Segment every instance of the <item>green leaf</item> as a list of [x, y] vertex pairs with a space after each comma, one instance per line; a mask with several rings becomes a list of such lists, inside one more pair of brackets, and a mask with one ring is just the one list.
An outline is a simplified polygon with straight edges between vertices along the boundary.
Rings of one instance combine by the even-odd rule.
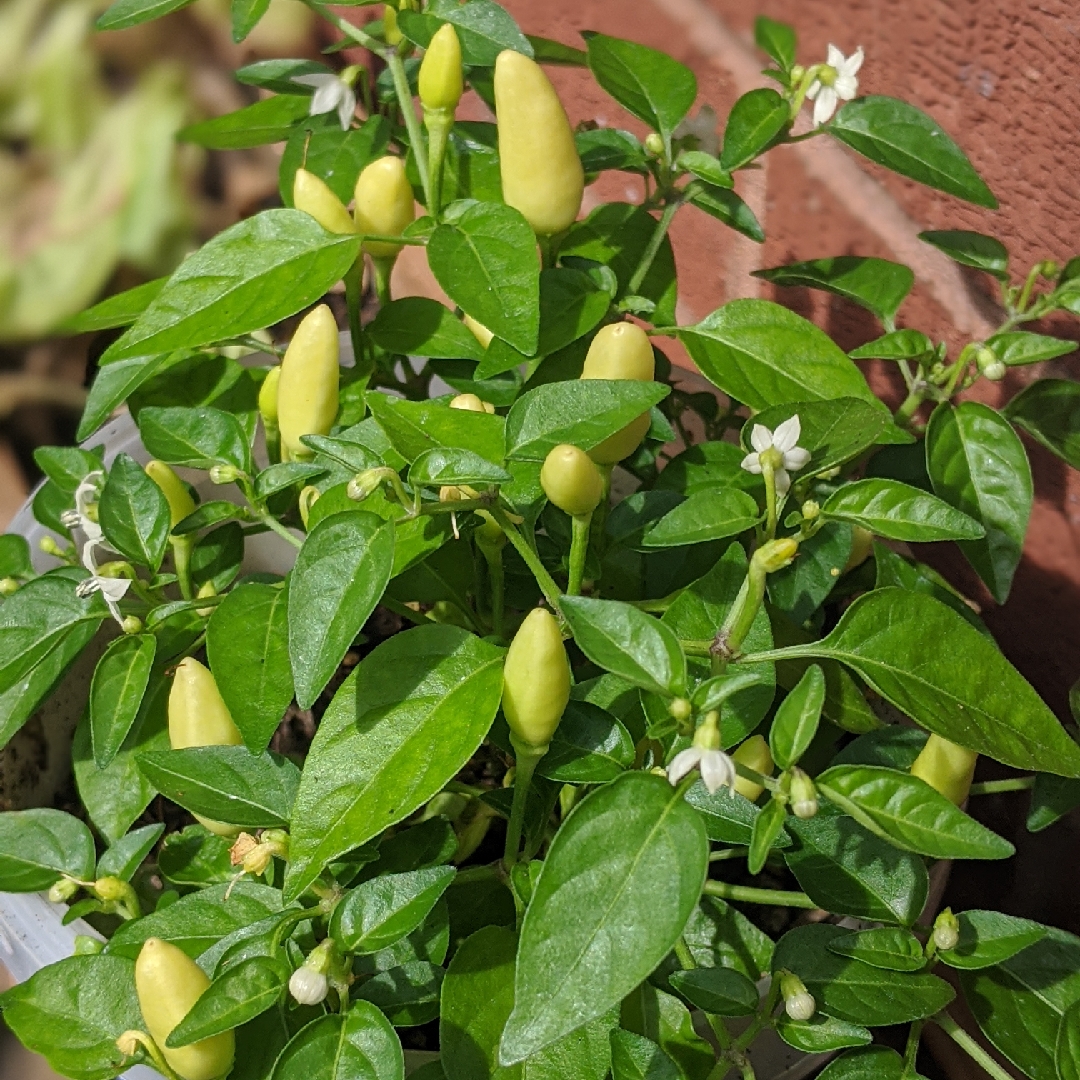
[[296, 76], [315, 74], [334, 74], [329, 65], [306, 59], [280, 59], [276, 58], [257, 61], [237, 69], [234, 73], [236, 80], [242, 84], [272, 91], [280, 94], [313, 95], [315, 88], [293, 81]]
[[[492, 0], [473, 0], [465, 7], [446, 0], [436, 0], [427, 10], [432, 15], [436, 31], [445, 21], [454, 25], [461, 42], [464, 63], [471, 66], [492, 67], [500, 51], [511, 49], [529, 57], [534, 56], [533, 47], [506, 10]], [[406, 19], [403, 24], [411, 26], [414, 20]], [[420, 41], [425, 48], [428, 41]]]
[[400, 873], [390, 873], [365, 881], [348, 893], [334, 911], [330, 932], [343, 951], [358, 954], [377, 953], [392, 946], [418, 928], [425, 920], [454, 878], [456, 871], [453, 867], [439, 865]]
[[679, 328], [678, 335], [705, 376], [727, 394], [757, 410], [786, 403], [849, 397], [865, 400], [876, 408], [882, 408], [854, 363], [821, 329], [785, 308], [766, 300], [740, 299], [725, 304], [696, 325]]
[[821, 1080], [903, 1080], [906, 1075], [903, 1060], [896, 1051], [884, 1046], [870, 1046], [848, 1052], [833, 1062], [819, 1075]]
[[599, 34], [586, 34], [589, 67], [600, 86], [633, 115], [659, 132], [667, 144], [674, 130], [693, 105], [697, 92], [697, 81], [691, 70], [663, 52], [632, 42]]
[[243, 508], [226, 500], [212, 500], [201, 504], [189, 515], [180, 521], [172, 531], [172, 536], [181, 536], [202, 531], [202, 530], [225, 521], [247, 519]]
[[922, 332], [909, 329], [903, 329], [890, 332], [877, 339], [850, 351], [849, 356], [853, 359], [864, 359], [877, 358], [891, 360], [916, 359], [930, 354], [934, 348], [932, 341]]
[[568, 441], [587, 452], [667, 396], [670, 391], [663, 383], [626, 380], [590, 379], [548, 383], [527, 392], [515, 401], [506, 419], [506, 453], [509, 458], [543, 461], [554, 446]]
[[796, 35], [794, 29], [786, 23], [775, 21], [764, 16], [757, 16], [754, 25], [754, 39], [758, 47], [773, 59], [784, 72], [789, 71], [794, 64], [796, 49]]
[[1008, 252], [1004, 245], [994, 238], [977, 232], [961, 230], [925, 231], [919, 234], [919, 238], [939, 249], [956, 262], [988, 272], [1000, 280], [1008, 282]]
[[498, 465], [502, 464], [504, 457], [503, 417], [450, 408], [445, 400], [417, 402], [392, 398], [383, 393], [369, 392], [365, 398], [373, 416], [400, 455], [411, 462], [427, 450], [442, 446], [470, 450]]
[[375, 1005], [363, 1000], [354, 1000], [347, 1013], [321, 1016], [303, 1028], [290, 1040], [274, 1066], [273, 1080], [310, 1080], [313, 1076], [323, 1080], [404, 1080], [404, 1058], [399, 1039], [389, 1022]]
[[922, 943], [908, 930], [895, 927], [883, 927], [850, 933], [830, 941], [828, 947], [834, 953], [863, 961], [873, 967], [896, 971], [918, 971], [926, 966], [927, 960]]
[[376, 317], [366, 328], [373, 341], [388, 352], [401, 355], [482, 360], [486, 352], [471, 331], [448, 309], [436, 300], [415, 296], [395, 300], [380, 308]]
[[283, 141], [290, 135], [296, 124], [308, 116], [311, 101], [307, 95], [297, 92], [270, 97], [230, 113], [187, 126], [177, 133], [178, 140], [195, 144], [211, 150], [226, 150], [245, 149]]
[[826, 687], [824, 674], [819, 665], [810, 665], [794, 688], [787, 694], [776, 713], [769, 734], [770, 751], [774, 761], [782, 771], [797, 763], [809, 747], [817, 731], [825, 696]]
[[1038, 832], [1048, 827], [1080, 804], [1080, 780], [1064, 778], [1040, 773], [1036, 778], [1026, 824], [1027, 829], [1031, 832]]
[[[948, 607], [927, 596], [889, 587], [860, 597], [846, 610], [838, 625], [821, 641], [746, 657], [749, 661], [820, 657], [837, 660], [856, 671], [873, 689], [928, 730], [1019, 769], [1052, 772], [1059, 775], [1080, 776], [1080, 748], [1065, 733], [1056, 717], [993, 644]], [[947, 655], [936, 648], [936, 643], [948, 640], [950, 645]]]
[[236, 872], [230, 861], [230, 841], [211, 833], [202, 825], [196, 824], [188, 826], [178, 833], [170, 833], [162, 843], [157, 856], [158, 868], [167, 881], [177, 886], [198, 887], [231, 882]]
[[773, 140], [791, 121], [791, 107], [775, 90], [768, 88], [759, 88], [744, 94], [733, 105], [726, 124], [720, 161], [721, 167], [727, 171], [732, 172], [748, 164], [771, 144]]
[[764, 243], [765, 233], [753, 212], [743, 199], [732, 191], [720, 186], [699, 183], [695, 185], [689, 201], [693, 205], [758, 243]]
[[94, 25], [99, 31], [124, 29], [131, 26], [158, 18], [186, 6], [193, 0], [116, 0], [97, 19]]
[[429, 264], [436, 279], [452, 300], [470, 315], [525, 355], [533, 355], [538, 344], [540, 267], [532, 230], [520, 212], [502, 204], [477, 202], [470, 205], [451, 222], [440, 224], [430, 238], [427, 249]]
[[866, 1028], [817, 1013], [808, 1021], [795, 1021], [782, 1012], [774, 1023], [775, 1032], [789, 1045], [806, 1053], [823, 1053], [847, 1047], [868, 1045], [873, 1039], [872, 1033]]
[[102, 471], [102, 463], [99, 455], [74, 447], [56, 447], [46, 446], [37, 448], [33, 455], [35, 463], [60, 491], [72, 496], [84, 478], [91, 473]]
[[801, 926], [787, 932], [779, 941], [773, 959], [773, 971], [787, 969], [800, 977], [824, 1014], [849, 1022], [869, 1026], [892, 1025], [931, 1016], [947, 1005], [955, 997], [952, 988], [940, 978], [926, 973], [904, 973], [875, 968], [858, 960], [839, 956], [829, 950], [829, 945], [836, 937], [846, 936], [847, 931], [835, 925], [817, 924]]
[[775, 799], [770, 799], [758, 815], [754, 818], [748, 854], [748, 870], [753, 875], [759, 874], [764, 867], [775, 841], [784, 831], [786, 816], [785, 804]]
[[[346, 205], [352, 200], [356, 181], [360, 173], [367, 165], [385, 154], [391, 134], [391, 127], [385, 117], [376, 115], [368, 118], [360, 127], [343, 131], [337, 126], [313, 129], [305, 124], [294, 127], [283, 152], [279, 169], [279, 190], [286, 207], [293, 207], [293, 188], [297, 169], [302, 167], [320, 177]], [[308, 89], [291, 82], [292, 94]]]
[[575, 144], [586, 175], [594, 175], [608, 169], [616, 169], [643, 174], [647, 169], [645, 154], [641, 142], [629, 132], [614, 128], [597, 129], [575, 132]]
[[530, 34], [526, 36], [533, 49], [533, 55], [537, 63], [583, 67], [587, 65], [587, 57], [585, 52], [571, 47], [550, 39]]
[[83, 881], [93, 878], [96, 860], [93, 838], [87, 826], [80, 820], [62, 811], [44, 808], [0, 813], [0, 891], [16, 893], [42, 891], [49, 888], [64, 875]]
[[161, 290], [168, 278], [161, 277], [112, 296], [64, 321], [58, 329], [66, 333], [77, 334], [99, 331], [131, 325]]
[[1079, 347], [1077, 342], [1026, 331], [1013, 331], [995, 334], [984, 342], [1004, 364], [1011, 366], [1019, 366], [1049, 360], [1074, 352]]
[[[723, 790], [711, 795], [699, 780], [686, 793], [687, 802], [701, 813], [710, 840], [730, 845], [748, 846], [751, 841], [755, 824], [763, 811], [739, 793]], [[792, 845], [785, 831], [782, 830], [773, 837], [772, 844], [773, 849], [783, 849]]]
[[1021, 556], [1035, 491], [1024, 445], [1001, 414], [980, 402], [968, 401], [955, 406], [942, 404], [932, 414], [926, 437], [927, 466], [936, 494], [983, 524], [987, 533], [983, 539], [962, 542], [961, 550], [999, 603], [1005, 603]]
[[89, 705], [89, 721], [95, 762], [99, 769], [107, 768], [118, 752], [134, 724], [148, 686], [158, 640], [152, 633], [120, 637], [111, 642], [95, 669], [90, 688]]
[[114, 876], [129, 882], [154, 847], [164, 831], [164, 825], [160, 823], [144, 826], [119, 839], [104, 852], [98, 861], [96, 873], [99, 878], [103, 876]]
[[674, 547], [733, 536], [752, 528], [762, 518], [757, 503], [748, 493], [736, 489], [711, 488], [692, 495], [645, 529], [641, 541], [643, 548], [657, 548]]
[[289, 651], [294, 675], [297, 702], [301, 708], [310, 708], [332, 677], [381, 597], [393, 569], [394, 526], [369, 512], [357, 510], [332, 515], [316, 524], [304, 543], [292, 572], [288, 592]]
[[1035, 922], [994, 911], [972, 910], [958, 914], [959, 930], [959, 941], [953, 949], [938, 951], [938, 958], [948, 966], [963, 970], [979, 970], [1004, 962], [1045, 937], [1049, 928]]
[[757, 1010], [759, 1003], [759, 995], [755, 984], [741, 972], [722, 967], [698, 968], [673, 973], [670, 977], [671, 985], [693, 1005], [708, 1013], [724, 1016], [736, 1016], [749, 1015]]
[[981, 206], [996, 209], [999, 203], [959, 147], [932, 118], [913, 106], [894, 98], [872, 95], [847, 103], [826, 127], [828, 132], [865, 157], [899, 174]]
[[1032, 383], [1008, 403], [1003, 412], [1007, 419], [1074, 468], [1080, 469], [1080, 383], [1065, 379], [1044, 379]]
[[249, 750], [255, 755], [265, 749], [293, 698], [293, 682], [288, 649], [287, 590], [272, 585], [250, 582], [234, 588], [214, 610], [207, 628], [207, 652], [220, 692]]
[[159, 569], [166, 550], [170, 529], [169, 506], [161, 489], [129, 455], [121, 453], [114, 461], [102, 491], [98, 509], [100, 523], [107, 539], [114, 548], [133, 562], [147, 566], [155, 572]]
[[325, 468], [314, 463], [291, 461], [278, 463], [262, 470], [255, 479], [255, 491], [258, 498], [265, 499], [296, 484], [306, 481], [325, 472]]
[[829, 911], [875, 921], [912, 925], [921, 913], [928, 894], [929, 883], [926, 869], [922, 860], [878, 838], [851, 819], [832, 810], [826, 805], [810, 820], [790, 818], [787, 824], [796, 846], [785, 854], [786, 862], [803, 889], [815, 903]]
[[539, 775], [563, 783], [602, 783], [613, 779], [632, 766], [634, 761], [634, 742], [626, 728], [611, 714], [589, 702], [570, 700], [549, 745], [548, 751], [538, 766]]
[[677, 166], [688, 170], [700, 179], [711, 185], [729, 189], [733, 187], [734, 181], [728, 172], [722, 167], [719, 159], [712, 154], [699, 150], [682, 150], [677, 159]]
[[116, 1039], [127, 1030], [144, 1027], [135, 988], [134, 962], [116, 956], [72, 956], [44, 968], [0, 997], [5, 1023], [29, 1050], [42, 1054], [56, 1071], [75, 1080], [109, 1080], [119, 1074], [126, 1060], [116, 1047]]
[[1010, 1061], [1032, 1080], [1059, 1080], [1055, 1057], [1055, 1048], [1064, 1017], [1080, 998], [1080, 939], [1061, 930], [1049, 928], [1045, 938], [997, 965], [973, 972], [961, 971], [960, 981], [964, 996], [984, 1035]]
[[234, 43], [239, 43], [243, 41], [266, 13], [269, 7], [270, 0], [232, 0], [231, 9], [232, 35]]
[[285, 887], [290, 898], [299, 895], [330, 860], [356, 848], [411, 813], [442, 789], [476, 750], [490, 726], [502, 696], [502, 651], [457, 627], [431, 625], [398, 634], [371, 652], [340, 688], [323, 719], [309, 753], [291, 823], [291, 860]]
[[197, 588], [211, 582], [216, 593], [221, 594], [235, 578], [239, 572], [244, 553], [244, 534], [239, 523], [232, 521], [212, 530], [199, 539], [192, 550], [191, 565], [192, 584]]
[[139, 767], [159, 792], [190, 811], [215, 820], [247, 828], [280, 827], [287, 824], [300, 780], [300, 771], [289, 759], [267, 752], [255, 756], [242, 746], [203, 746], [141, 754], [138, 759]]
[[683, 1073], [671, 1058], [652, 1040], [621, 1029], [611, 1031], [612, 1067], [613, 1080], [683, 1080]]
[[208, 469], [218, 463], [230, 464], [245, 472], [251, 471], [251, 453], [247, 436], [235, 415], [216, 408], [204, 406], [195, 408], [177, 407], [164, 408], [148, 407], [140, 411], [138, 424], [145, 448], [155, 457], [172, 464], [191, 468]]
[[510, 473], [470, 450], [438, 447], [425, 451], [413, 462], [408, 475], [409, 484], [413, 487], [439, 487], [445, 485], [490, 485], [509, 484], [512, 479]]
[[560, 603], [562, 613], [569, 624], [576, 643], [592, 662], [637, 686], [665, 696], [685, 695], [687, 687], [686, 660], [676, 635], [659, 620], [626, 603], [575, 596], [564, 596]]
[[698, 901], [707, 866], [708, 845], [702, 820], [665, 779], [641, 773], [627, 773], [586, 798], [561, 828], [551, 846], [522, 926], [513, 1010], [502, 1036], [499, 1060], [508, 1064], [521, 1061], [611, 1008], [645, 978], [669, 952]]
[[1078, 1080], [1080, 1076], [1080, 1000], [1071, 1006], [1062, 1017], [1055, 1050], [1055, 1057], [1058, 1071], [1062, 1080]]
[[873, 533], [889, 539], [910, 542], [927, 542], [947, 540], [971, 540], [981, 538], [986, 532], [980, 523], [942, 500], [915, 487], [894, 480], [871, 478], [844, 485], [832, 494], [821, 508], [823, 514], [861, 526]]
[[261, 956], [254, 956], [226, 970], [200, 996], [187, 1014], [168, 1036], [165, 1045], [173, 1050], [236, 1028], [262, 1014], [278, 1000], [288, 980], [290, 972], [284, 960]]
[[32, 576], [34, 572], [31, 560], [29, 544], [25, 538], [17, 534], [8, 533], [0, 535], [0, 577], [24, 578]]
[[223, 231], [180, 265], [158, 296], [124, 335], [106, 351], [105, 362], [212, 343], [263, 329], [315, 303], [343, 276], [359, 254], [360, 237], [326, 232], [311, 216], [299, 210], [266, 210]]
[[914, 273], [906, 266], [883, 259], [853, 256], [842, 256], [798, 263], [776, 268], [754, 271], [752, 275], [783, 287], [806, 287], [824, 290], [852, 301], [870, 311], [886, 326], [891, 326], [899, 307], [914, 285]]
[[768, 971], [773, 951], [773, 941], [737, 910], [719, 898], [703, 896], [689, 918], [683, 935], [698, 967], [726, 967], [740, 972], [756, 983]]
[[356, 997], [375, 1004], [395, 1027], [415, 1027], [435, 1020], [439, 1012], [440, 992], [444, 974], [444, 969], [428, 961], [413, 961], [379, 972], [362, 984]]
[[711, 1046], [695, 1030], [690, 1011], [679, 998], [658, 988], [650, 982], [645, 982], [625, 999], [620, 1010], [620, 1024], [634, 1033], [651, 1039], [675, 1062], [682, 1076], [694, 1080], [706, 1080], [716, 1066], [715, 1054]]
[[144, 383], [194, 355], [186, 349], [173, 352], [155, 353], [110, 362], [100, 367], [89, 392], [86, 405], [76, 433], [77, 439], [86, 439], [109, 418], [113, 411]]

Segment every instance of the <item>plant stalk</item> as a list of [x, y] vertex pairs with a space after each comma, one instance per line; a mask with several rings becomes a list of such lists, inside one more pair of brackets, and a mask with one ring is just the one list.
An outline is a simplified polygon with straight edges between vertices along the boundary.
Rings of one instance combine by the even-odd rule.
[[531, 747], [519, 742], [511, 734], [511, 741], [515, 750], [515, 773], [511, 814], [507, 831], [504, 853], [504, 866], [508, 872], [517, 861], [522, 835], [528, 794], [536, 767], [548, 749], [547, 745], [540, 747]]
[[805, 893], [741, 886], [713, 880], [707, 880], [702, 888], [704, 894], [730, 900], [767, 905], [793, 907], [812, 910], [818, 907]]
[[594, 514], [590, 513], [582, 515], [573, 515], [572, 520], [572, 541], [569, 559], [569, 576], [567, 590], [567, 595], [575, 596], [580, 595], [589, 543], [591, 519]]
[[962, 1028], [948, 1014], [941, 1012], [931, 1018], [943, 1031], [995, 1080], [1012, 1080], [1010, 1074], [1003, 1068]]

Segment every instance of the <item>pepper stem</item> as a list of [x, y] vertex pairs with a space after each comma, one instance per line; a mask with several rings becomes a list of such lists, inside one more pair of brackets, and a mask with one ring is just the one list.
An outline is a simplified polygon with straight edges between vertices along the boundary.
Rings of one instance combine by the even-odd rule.
[[172, 538], [174, 562], [181, 594], [184, 600], [192, 600], [194, 596], [190, 568], [190, 561], [193, 544], [191, 537], [185, 536]]
[[424, 121], [428, 134], [428, 185], [429, 199], [428, 212], [435, 220], [439, 219], [441, 208], [441, 196], [443, 169], [448, 137], [454, 122], [453, 110], [424, 108]]
[[549, 746], [535, 747], [519, 742], [512, 733], [511, 740], [515, 753], [515, 774], [512, 806], [504, 851], [504, 864], [508, 872], [517, 861], [523, 829], [525, 812], [529, 790], [536, 767], [547, 751]]
[[344, 278], [348, 317], [348, 322], [355, 363], [360, 372], [370, 377], [372, 367], [365, 347], [361, 322], [361, 310], [363, 295], [363, 279], [364, 261], [361, 253], [346, 273]]
[[593, 515], [591, 511], [582, 515], [572, 515], [572, 541], [569, 562], [569, 576], [567, 590], [567, 594], [571, 596], [580, 595], [589, 543], [591, 521]]

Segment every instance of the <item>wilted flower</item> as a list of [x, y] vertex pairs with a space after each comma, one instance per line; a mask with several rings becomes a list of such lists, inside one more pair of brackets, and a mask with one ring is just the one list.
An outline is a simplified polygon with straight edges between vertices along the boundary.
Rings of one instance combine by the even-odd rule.
[[335, 74], [316, 73], [294, 76], [291, 81], [315, 88], [308, 115], [315, 116], [336, 110], [343, 130], [348, 130], [356, 108], [356, 95], [351, 83]]

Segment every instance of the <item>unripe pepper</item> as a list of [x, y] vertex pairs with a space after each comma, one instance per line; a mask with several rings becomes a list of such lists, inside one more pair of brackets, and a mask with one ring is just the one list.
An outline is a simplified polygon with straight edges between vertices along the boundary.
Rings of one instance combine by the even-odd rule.
[[575, 446], [568, 444], [560, 444], [552, 449], [546, 457], [540, 473], [540, 482], [546, 496], [554, 505], [575, 517], [593, 513], [602, 498], [604, 491], [604, 481], [597, 466], [590, 456]]
[[[620, 322], [603, 327], [594, 338], [588, 351], [581, 376], [582, 379], [616, 379], [640, 381], [652, 381], [655, 374], [655, 360], [651, 343], [645, 332], [638, 325], [628, 322]], [[590, 451], [590, 457], [599, 464], [614, 464], [630, 455], [637, 449], [649, 429], [651, 421], [649, 413], [645, 412]]]
[[395, 47], [399, 45], [403, 39], [403, 35], [398, 26], [397, 9], [391, 4], [385, 4], [383, 11], [383, 37], [387, 44]]
[[273, 427], [276, 431], [278, 424], [278, 391], [281, 372], [280, 365], [269, 370], [260, 387], [258, 398], [258, 407], [266, 428]]
[[[354, 217], [357, 232], [396, 237], [413, 221], [415, 212], [413, 192], [406, 176], [404, 161], [397, 156], [387, 155], [368, 165], [360, 174], [355, 187]], [[375, 258], [395, 258], [402, 245], [381, 241], [371, 241], [364, 244], [364, 249]]]
[[303, 168], [298, 168], [295, 174], [293, 188], [293, 200], [295, 208], [310, 214], [326, 231], [342, 234], [349, 234], [357, 232], [352, 218], [345, 206], [338, 197], [320, 177]]
[[841, 572], [846, 573], [860, 565], [868, 558], [873, 548], [873, 533], [860, 526], [854, 526], [852, 530], [852, 546], [850, 555]]
[[135, 984], [141, 1011], [149, 1032], [168, 1064], [182, 1080], [219, 1080], [231, 1070], [235, 1054], [235, 1034], [229, 1031], [178, 1049], [166, 1047], [167, 1039], [210, 985], [210, 980], [194, 961], [176, 946], [157, 938], [149, 938], [143, 945], [135, 964]]
[[[762, 735], [754, 735], [744, 741], [731, 755], [733, 760], [765, 776], [771, 775], [773, 768], [773, 761], [768, 744]], [[735, 780], [734, 790], [752, 802], [757, 800], [764, 790], [764, 786], [739, 776]]]
[[330, 308], [324, 304], [313, 309], [299, 324], [282, 361], [278, 387], [278, 418], [283, 453], [288, 459], [299, 460], [310, 459], [314, 453], [300, 441], [303, 435], [326, 435], [330, 430], [338, 412], [339, 362], [339, 343], [337, 326]]
[[547, 236], [563, 232], [574, 222], [580, 208], [584, 187], [584, 173], [566, 113], [553, 87], [539, 65], [520, 53], [507, 49], [497, 56], [494, 81], [503, 200], [523, 215], [537, 234]]
[[154, 481], [164, 494], [169, 506], [171, 527], [175, 527], [178, 523], [195, 511], [196, 505], [188, 489], [168, 464], [157, 460], [150, 460], [145, 467], [145, 472]]
[[464, 393], [453, 398], [450, 403], [450, 408], [466, 411], [492, 413], [496, 410], [494, 405], [479, 398], [476, 394]]
[[453, 25], [447, 22], [432, 37], [420, 67], [418, 82], [419, 96], [425, 113], [433, 111], [453, 113], [461, 98], [463, 91], [463, 72], [460, 42]]
[[971, 785], [978, 754], [932, 733], [910, 769], [911, 774], [921, 779], [958, 806], [966, 800]]
[[488, 328], [468, 314], [463, 314], [463, 322], [484, 349], [487, 349], [495, 336]]
[[505, 658], [502, 705], [513, 739], [522, 746], [533, 750], [546, 749], [567, 705], [570, 693], [570, 669], [558, 622], [547, 608], [535, 608], [526, 617], [512, 641]]

